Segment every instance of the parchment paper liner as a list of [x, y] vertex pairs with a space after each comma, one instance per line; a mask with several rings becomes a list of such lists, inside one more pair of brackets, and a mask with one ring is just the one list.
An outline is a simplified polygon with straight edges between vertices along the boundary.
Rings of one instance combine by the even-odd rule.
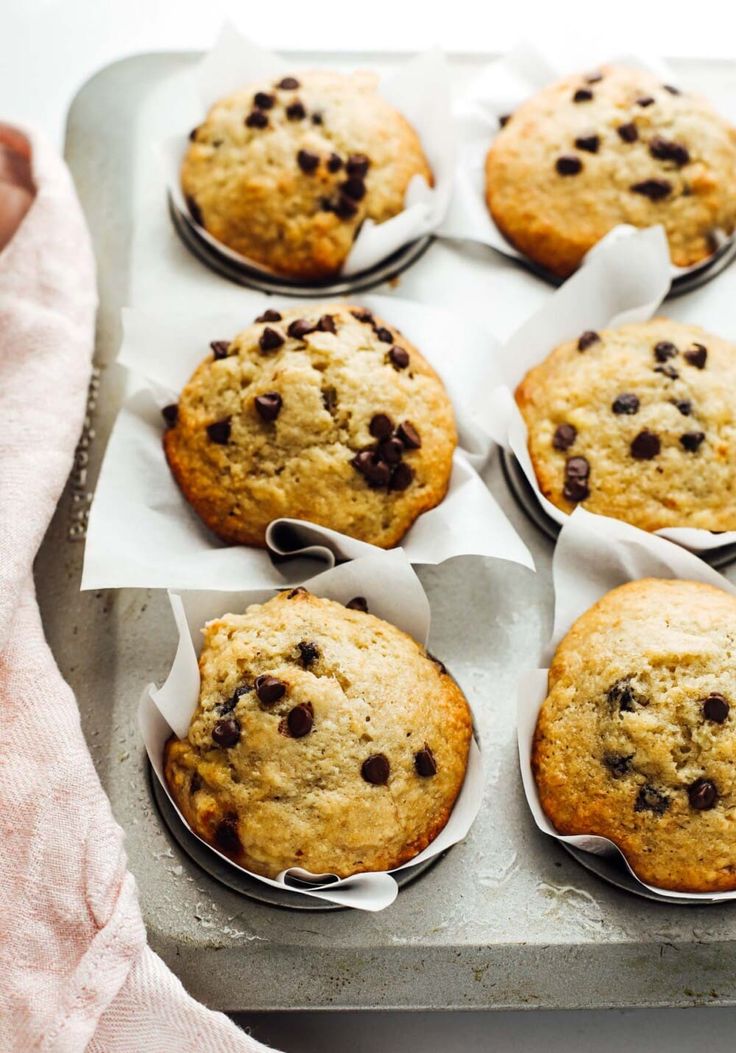
[[[528, 431], [513, 394], [527, 372], [545, 359], [555, 347], [587, 330], [598, 330], [649, 319], [656, 314], [669, 286], [667, 243], [661, 226], [622, 233], [620, 228], [597, 245], [584, 265], [538, 309], [493, 358], [489, 386], [494, 388], [489, 397], [477, 388], [468, 407], [475, 418], [494, 440], [515, 456], [541, 507], [558, 524], [563, 525], [570, 518], [541, 493], [528, 450]], [[717, 533], [701, 529], [683, 527], [660, 529], [657, 533], [695, 552], [703, 552], [736, 543], [736, 531]], [[720, 326], [727, 328], [732, 310], [730, 297], [724, 296], [722, 311], [715, 311], [711, 331], [718, 332]], [[717, 302], [708, 289], [710, 308]], [[662, 314], [670, 313], [665, 305]]]
[[[539, 42], [521, 41], [506, 55], [489, 63], [476, 78], [455, 108], [455, 116], [458, 138], [458, 161], [452, 200], [439, 229], [440, 236], [479, 241], [512, 259], [527, 260], [535, 271], [545, 273], [543, 268], [513, 246], [498, 228], [487, 207], [485, 193], [485, 161], [489, 148], [500, 130], [499, 118], [513, 113], [520, 104], [549, 84], [571, 73], [594, 70], [605, 64], [620, 63], [653, 72], [666, 84], [677, 84], [677, 75], [660, 59], [650, 55], [611, 52], [610, 47], [594, 40], [581, 39], [551, 53]], [[668, 260], [669, 281], [705, 269], [718, 253], [689, 267], [677, 267]], [[715, 232], [719, 249], [735, 235]], [[728, 110], [734, 110], [734, 101], [729, 99]], [[549, 273], [550, 280], [560, 281]]]
[[[198, 363], [208, 354], [211, 339], [230, 339], [275, 300], [244, 289], [239, 312], [207, 317], [157, 316], [133, 310], [124, 311], [125, 335], [119, 361], [133, 374], [132, 383], [138, 389], [122, 408], [112, 432], [97, 485], [88, 526], [82, 588], [123, 587], [160, 587], [225, 589], [279, 586], [315, 572], [302, 562], [274, 565], [267, 551], [243, 546], [226, 546], [204, 527], [182, 496], [168, 468], [162, 449], [163, 422], [159, 409], [174, 400]], [[482, 467], [493, 447], [489, 435], [462, 409], [480, 385], [488, 392], [488, 366], [494, 339], [468, 320], [395, 297], [366, 296], [359, 301], [396, 326], [417, 346], [442, 377], [454, 406], [459, 434], [448, 495], [437, 507], [420, 516], [400, 544], [412, 563], [439, 563], [454, 556], [467, 554], [506, 559], [532, 568], [532, 558], [475, 469]], [[303, 553], [330, 562], [381, 550], [375, 547], [313, 524], [291, 520], [275, 520], [267, 538], [275, 555]]]
[[[227, 612], [242, 613], [249, 604], [264, 602], [273, 595], [273, 590], [240, 592], [207, 591], [168, 593], [179, 632], [179, 642], [172, 667], [162, 688], [148, 684], [139, 703], [139, 724], [149, 759], [158, 779], [182, 822], [192, 832], [170, 795], [163, 776], [163, 747], [172, 730], [180, 737], [185, 737], [198, 700], [200, 681], [197, 659], [202, 645], [201, 630], [206, 622]], [[401, 550], [368, 555], [322, 573], [304, 584], [312, 593], [345, 603], [357, 594], [366, 597], [370, 612], [398, 626], [425, 645], [429, 634], [430, 610], [426, 595]], [[342, 905], [370, 911], [382, 910], [394, 901], [399, 889], [390, 872], [369, 872], [341, 880], [332, 875], [313, 875], [299, 868], [291, 868], [271, 880], [238, 866], [200, 838], [201, 843], [231, 866], [266, 884]], [[424, 850], [397, 870], [411, 867], [439, 855], [466, 836], [480, 808], [483, 791], [483, 768], [479, 748], [472, 739], [464, 783], [446, 826]], [[289, 876], [316, 882], [315, 887], [300, 885], [297, 891], [285, 882]]]
[[[358, 275], [389, 257], [400, 248], [435, 230], [446, 213], [451, 196], [456, 154], [456, 134], [452, 116], [448, 68], [443, 53], [436, 47], [404, 63], [400, 70], [379, 82], [380, 92], [409, 122], [418, 134], [433, 173], [434, 186], [430, 188], [422, 176], [415, 176], [407, 187], [404, 211], [378, 225], [369, 218], [365, 221], [340, 272], [342, 276]], [[177, 209], [188, 218], [204, 241], [226, 258], [248, 269], [274, 275], [274, 271], [237, 253], [212, 236], [194, 220], [185, 202], [180, 183], [180, 168], [187, 148], [190, 129], [203, 121], [207, 111], [218, 99], [259, 81], [276, 79], [286, 74], [299, 74], [298, 66], [244, 38], [230, 23], [225, 23], [212, 49], [206, 54], [195, 73], [199, 108], [191, 113], [191, 124], [178, 135], [167, 138], [159, 144], [162, 167], [168, 190]], [[288, 277], [277, 275], [281, 281], [289, 281]]]
[[[555, 621], [552, 639], [543, 660], [550, 662], [557, 647], [576, 620], [605, 594], [621, 584], [647, 577], [693, 580], [714, 586], [736, 596], [736, 587], [693, 554], [668, 541], [616, 520], [593, 515], [578, 507], [562, 528], [554, 554]], [[517, 702], [517, 731], [521, 773], [526, 798], [537, 827], [549, 836], [593, 854], [616, 856], [623, 862], [638, 884], [655, 894], [687, 903], [715, 903], [736, 899], [736, 891], [717, 893], [685, 893], [656, 887], [640, 881], [623, 854], [608, 838], [590, 835], [563, 836], [558, 834], [542, 810], [531, 765], [532, 744], [538, 713], [547, 694], [548, 668], [529, 671], [519, 680]]]

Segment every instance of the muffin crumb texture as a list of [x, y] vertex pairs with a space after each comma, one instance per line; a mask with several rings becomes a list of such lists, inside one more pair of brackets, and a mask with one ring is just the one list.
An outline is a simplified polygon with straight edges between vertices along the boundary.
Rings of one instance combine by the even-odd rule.
[[445, 668], [402, 631], [367, 612], [363, 596], [345, 606], [294, 588], [240, 615], [228, 614], [206, 625], [200, 663], [201, 695], [186, 740], [169, 739], [165, 751], [165, 777], [171, 794], [193, 831], [241, 866], [269, 878], [294, 865], [315, 874], [332, 873], [345, 877], [358, 872], [391, 869], [417, 856], [445, 826], [465, 777], [472, 723], [465, 697]]
[[663, 889], [687, 892], [720, 892], [736, 888], [736, 834], [734, 830], [736, 775], [736, 598], [718, 588], [690, 581], [645, 579], [612, 590], [578, 620], [558, 647], [549, 672], [548, 694], [540, 711], [533, 744], [532, 764], [542, 807], [559, 834], [606, 836], [618, 846], [641, 881]]
[[486, 158], [486, 192], [488, 207], [499, 229], [521, 252], [559, 276], [567, 276], [577, 268], [588, 251], [616, 225], [624, 223], [643, 228], [662, 223], [668, 237], [672, 261], [680, 268], [697, 264], [713, 253], [723, 235], [731, 235], [736, 224], [736, 130], [702, 98], [662, 82], [651, 72], [620, 66], [607, 66], [591, 73], [567, 77], [537, 93], [506, 119]]

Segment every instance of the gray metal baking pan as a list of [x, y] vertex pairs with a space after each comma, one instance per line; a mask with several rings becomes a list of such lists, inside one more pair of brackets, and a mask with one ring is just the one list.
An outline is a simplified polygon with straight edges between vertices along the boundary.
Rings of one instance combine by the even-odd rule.
[[[65, 150], [95, 239], [101, 301], [97, 338], [97, 369], [85, 432], [72, 475], [36, 563], [37, 583], [46, 632], [60, 666], [79, 698], [83, 728], [116, 817], [127, 833], [126, 845], [152, 947], [171, 965], [191, 993], [217, 1009], [246, 1011], [321, 1008], [431, 1009], [736, 1004], [736, 977], [731, 966], [736, 945], [736, 911], [727, 905], [680, 908], [637, 898], [601, 880], [535, 829], [522, 795], [516, 755], [514, 685], [518, 675], [548, 636], [552, 613], [549, 567], [552, 542], [531, 525], [505, 485], [498, 459], [486, 471], [495, 494], [536, 558], [539, 574], [499, 561], [460, 559], [419, 571], [433, 608], [432, 651], [446, 659], [476, 700], [478, 730], [487, 767], [485, 806], [466, 841], [400, 892], [395, 905], [381, 913], [287, 911], [246, 898], [201, 869], [171, 836], [156, 807], [134, 719], [141, 685], [164, 677], [176, 638], [164, 594], [151, 590], [79, 592], [85, 516], [107, 437], [123, 393], [123, 373], [112, 365], [120, 340], [120, 307], [130, 302], [132, 260], [160, 309], [171, 307], [174, 282], [162, 278], [173, 259], [198, 284], [204, 311], [239, 294], [238, 287], [202, 267], [182, 246], [164, 215], [169, 235], [156, 261], [136, 257], [131, 228], [146, 186], [151, 141], [162, 132], [161, 86], [176, 83], [198, 56], [178, 53], [135, 56], [104, 69], [83, 87], [70, 109]], [[506, 293], [511, 269], [482, 248], [435, 243], [399, 280], [397, 293], [460, 310], [492, 312], [504, 333], [520, 322]], [[731, 64], [677, 62], [681, 78], [717, 88], [736, 79]], [[306, 53], [295, 63], [391, 66], [398, 56]], [[475, 74], [487, 55], [452, 59], [453, 73], [459, 83]], [[550, 294], [538, 279], [513, 271], [514, 279], [537, 283], [540, 299]]]

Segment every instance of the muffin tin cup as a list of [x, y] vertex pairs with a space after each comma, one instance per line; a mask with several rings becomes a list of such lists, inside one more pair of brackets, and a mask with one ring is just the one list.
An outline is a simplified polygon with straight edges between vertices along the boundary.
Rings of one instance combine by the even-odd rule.
[[[494, 358], [493, 392], [476, 394], [469, 412], [501, 448], [504, 473], [510, 489], [526, 514], [544, 534], [553, 540], [570, 517], [545, 497], [540, 490], [528, 449], [528, 434], [525, 421], [512, 395], [528, 371], [542, 362], [554, 348], [588, 330], [601, 330], [633, 322], [644, 322], [656, 314], [667, 287], [667, 250], [662, 228], [652, 228], [621, 238], [608, 239], [597, 247], [586, 266], [569, 279], [507, 342]], [[736, 557], [736, 531], [715, 532], [683, 526], [664, 528], [656, 534], [700, 555], [714, 566], [724, 566]], [[708, 309], [714, 331], [730, 329], [730, 297], [725, 295], [722, 301], [709, 294]]]
[[[496, 224], [486, 204], [485, 179], [485, 161], [489, 148], [500, 130], [502, 118], [512, 113], [523, 102], [553, 82], [576, 70], [592, 70], [613, 62], [635, 66], [653, 72], [669, 85], [677, 81], [676, 75], [662, 60], [642, 54], [612, 55], [608, 53], [590, 54], [590, 41], [586, 41], [583, 50], [573, 42], [551, 54], [531, 42], [521, 42], [512, 51], [490, 63], [477, 77], [461, 100], [456, 112], [459, 143], [459, 161], [452, 202], [439, 231], [441, 236], [480, 242], [487, 245], [497, 253], [553, 286], [560, 286], [564, 280], [521, 252], [506, 238]], [[669, 287], [665, 296], [675, 297], [691, 291], [710, 281], [731, 264], [736, 256], [736, 235], [718, 231], [712, 233], [717, 246], [712, 255], [689, 267], [677, 267], [668, 260]], [[631, 228], [617, 227], [617, 231]]]
[[[237, 253], [205, 231], [190, 210], [180, 187], [180, 166], [189, 144], [184, 134], [161, 142], [159, 151], [168, 192], [169, 209], [176, 231], [195, 256], [218, 273], [237, 283], [280, 295], [308, 296], [341, 295], [391, 280], [419, 259], [432, 243], [432, 233], [444, 218], [451, 196], [456, 153], [456, 135], [452, 117], [448, 67], [442, 52], [437, 47], [408, 60], [394, 76], [377, 81], [380, 92], [417, 132], [433, 173], [433, 185], [416, 175], [407, 188], [402, 212], [379, 224], [367, 219], [358, 229], [355, 241], [339, 273], [323, 280], [294, 280]], [[282, 58], [247, 39], [226, 23], [212, 49], [203, 57], [194, 76], [194, 96], [199, 96], [199, 107], [189, 112], [190, 126], [195, 125], [218, 100], [249, 85], [299, 73], [297, 68], [286, 66]]]
[[[200, 679], [197, 659], [202, 625], [228, 611], [243, 611], [249, 604], [263, 602], [273, 595], [273, 590], [241, 593], [205, 592], [169, 593], [172, 609], [179, 632], [177, 652], [166, 682], [158, 689], [152, 684], [144, 689], [139, 706], [138, 721], [157, 787], [156, 794], [163, 816], [169, 827], [176, 826], [175, 837], [208, 870], [229, 886], [260, 899], [285, 905], [295, 896], [294, 905], [303, 907], [307, 898], [312, 906], [340, 906], [372, 911], [385, 909], [395, 900], [399, 886], [466, 836], [482, 803], [484, 777], [480, 749], [472, 738], [464, 783], [445, 827], [421, 853], [404, 865], [390, 872], [365, 872], [342, 880], [333, 875], [314, 875], [294, 867], [270, 879], [241, 868], [196, 835], [187, 824], [168, 792], [163, 774], [163, 746], [172, 733], [185, 738], [198, 702]], [[426, 643], [429, 627], [429, 606], [425, 593], [402, 552], [398, 551], [360, 558], [330, 570], [307, 582], [306, 587], [317, 595], [345, 602], [357, 595], [366, 598], [370, 612], [400, 627], [415, 639]]]
[[[129, 370], [139, 389], [120, 410], [111, 435], [89, 517], [82, 588], [156, 587], [197, 589], [278, 587], [315, 573], [306, 561], [316, 558], [329, 563], [382, 549], [313, 523], [290, 519], [273, 521], [265, 537], [270, 549], [224, 544], [203, 526], [175, 484], [162, 449], [164, 422], [160, 409], [171, 403], [208, 351], [212, 339], [230, 339], [273, 302], [260, 294], [244, 292], [239, 311], [213, 316], [152, 314], [131, 310], [124, 312], [124, 338], [118, 361]], [[464, 408], [476, 391], [488, 388], [486, 380], [491, 339], [481, 327], [446, 312], [393, 297], [365, 296], [359, 302], [402, 332], [440, 374], [455, 411], [459, 444], [454, 454], [447, 493], [438, 505], [419, 516], [400, 543], [410, 562], [437, 564], [459, 555], [477, 555], [533, 566], [531, 555], [502, 511], [481, 475], [492, 449], [492, 440]], [[448, 360], [447, 348], [462, 342], [464, 354]], [[304, 561], [274, 564], [271, 557], [304, 556]]]
[[[610, 590], [626, 582], [649, 577], [689, 580], [711, 585], [736, 596], [736, 588], [693, 554], [666, 540], [643, 532], [619, 521], [592, 515], [579, 508], [569, 518], [561, 530], [553, 561], [555, 600], [555, 622], [551, 641], [545, 657], [550, 662], [556, 648], [578, 618]], [[640, 880], [629, 865], [623, 852], [608, 838], [592, 835], [563, 836], [556, 831], [542, 809], [531, 765], [532, 745], [538, 714], [547, 694], [549, 668], [529, 670], [519, 681], [517, 700], [517, 733], [521, 775], [526, 799], [536, 825], [542, 832], [558, 841], [589, 869], [608, 882], [647, 899], [674, 904], [713, 904], [736, 899], [736, 891], [716, 893], [686, 893], [655, 887]]]

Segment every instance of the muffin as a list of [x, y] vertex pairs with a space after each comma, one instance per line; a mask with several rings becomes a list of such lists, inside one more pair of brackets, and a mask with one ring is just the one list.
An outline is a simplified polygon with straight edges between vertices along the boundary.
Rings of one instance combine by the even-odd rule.
[[315, 71], [249, 87], [221, 100], [211, 108], [204, 122], [192, 131], [181, 171], [181, 186], [193, 218], [215, 238], [243, 256], [279, 274], [296, 279], [320, 279], [340, 270], [365, 219], [383, 223], [403, 210], [406, 191], [414, 175], [432, 183], [432, 174], [415, 129], [378, 93], [376, 78], [367, 72], [348, 75], [335, 72]]
[[384, 548], [397, 544], [417, 517], [440, 502], [447, 491], [456, 439], [453, 410], [441, 381], [418, 351], [392, 327], [361, 308], [330, 304], [266, 312], [233, 339], [212, 341], [212, 354], [199, 366], [181, 393], [179, 404], [163, 410], [169, 426], [163, 440], [168, 463], [187, 500], [210, 529], [228, 543], [264, 546], [267, 524], [281, 516], [306, 519]]
[[659, 318], [597, 333], [590, 331], [558, 347], [526, 376], [516, 391], [516, 400], [527, 425], [529, 451], [541, 492], [558, 508], [569, 513], [579, 503], [592, 512], [615, 517], [652, 532], [665, 527], [692, 527], [715, 531], [736, 530], [736, 347], [696, 326]]
[[486, 196], [489, 209], [500, 230], [522, 253], [562, 278], [576, 269], [585, 255], [610, 229], [623, 222], [640, 228], [662, 223], [668, 237], [672, 261], [679, 267], [692, 266], [712, 254], [720, 234], [731, 234], [736, 224], [736, 130], [702, 98], [662, 83], [649, 71], [613, 65], [593, 73], [567, 77], [536, 94], [507, 119], [486, 157]]
[[405, 633], [367, 612], [365, 600], [358, 596], [345, 606], [297, 588], [247, 609], [243, 615], [228, 614], [205, 625], [199, 703], [185, 740], [170, 739], [165, 746], [165, 778], [173, 798], [193, 831], [245, 869], [272, 878], [291, 866], [346, 877], [359, 872], [392, 869], [417, 856], [445, 826], [464, 779], [471, 736], [471, 716], [464, 696], [444, 667]]
[[736, 598], [718, 588], [689, 581], [645, 579], [617, 587], [577, 620], [556, 651], [549, 673], [548, 694], [540, 711], [533, 743], [532, 765], [542, 807], [555, 829], [562, 835], [586, 834], [607, 837], [618, 846], [641, 881], [664, 889], [700, 893], [736, 889]]

